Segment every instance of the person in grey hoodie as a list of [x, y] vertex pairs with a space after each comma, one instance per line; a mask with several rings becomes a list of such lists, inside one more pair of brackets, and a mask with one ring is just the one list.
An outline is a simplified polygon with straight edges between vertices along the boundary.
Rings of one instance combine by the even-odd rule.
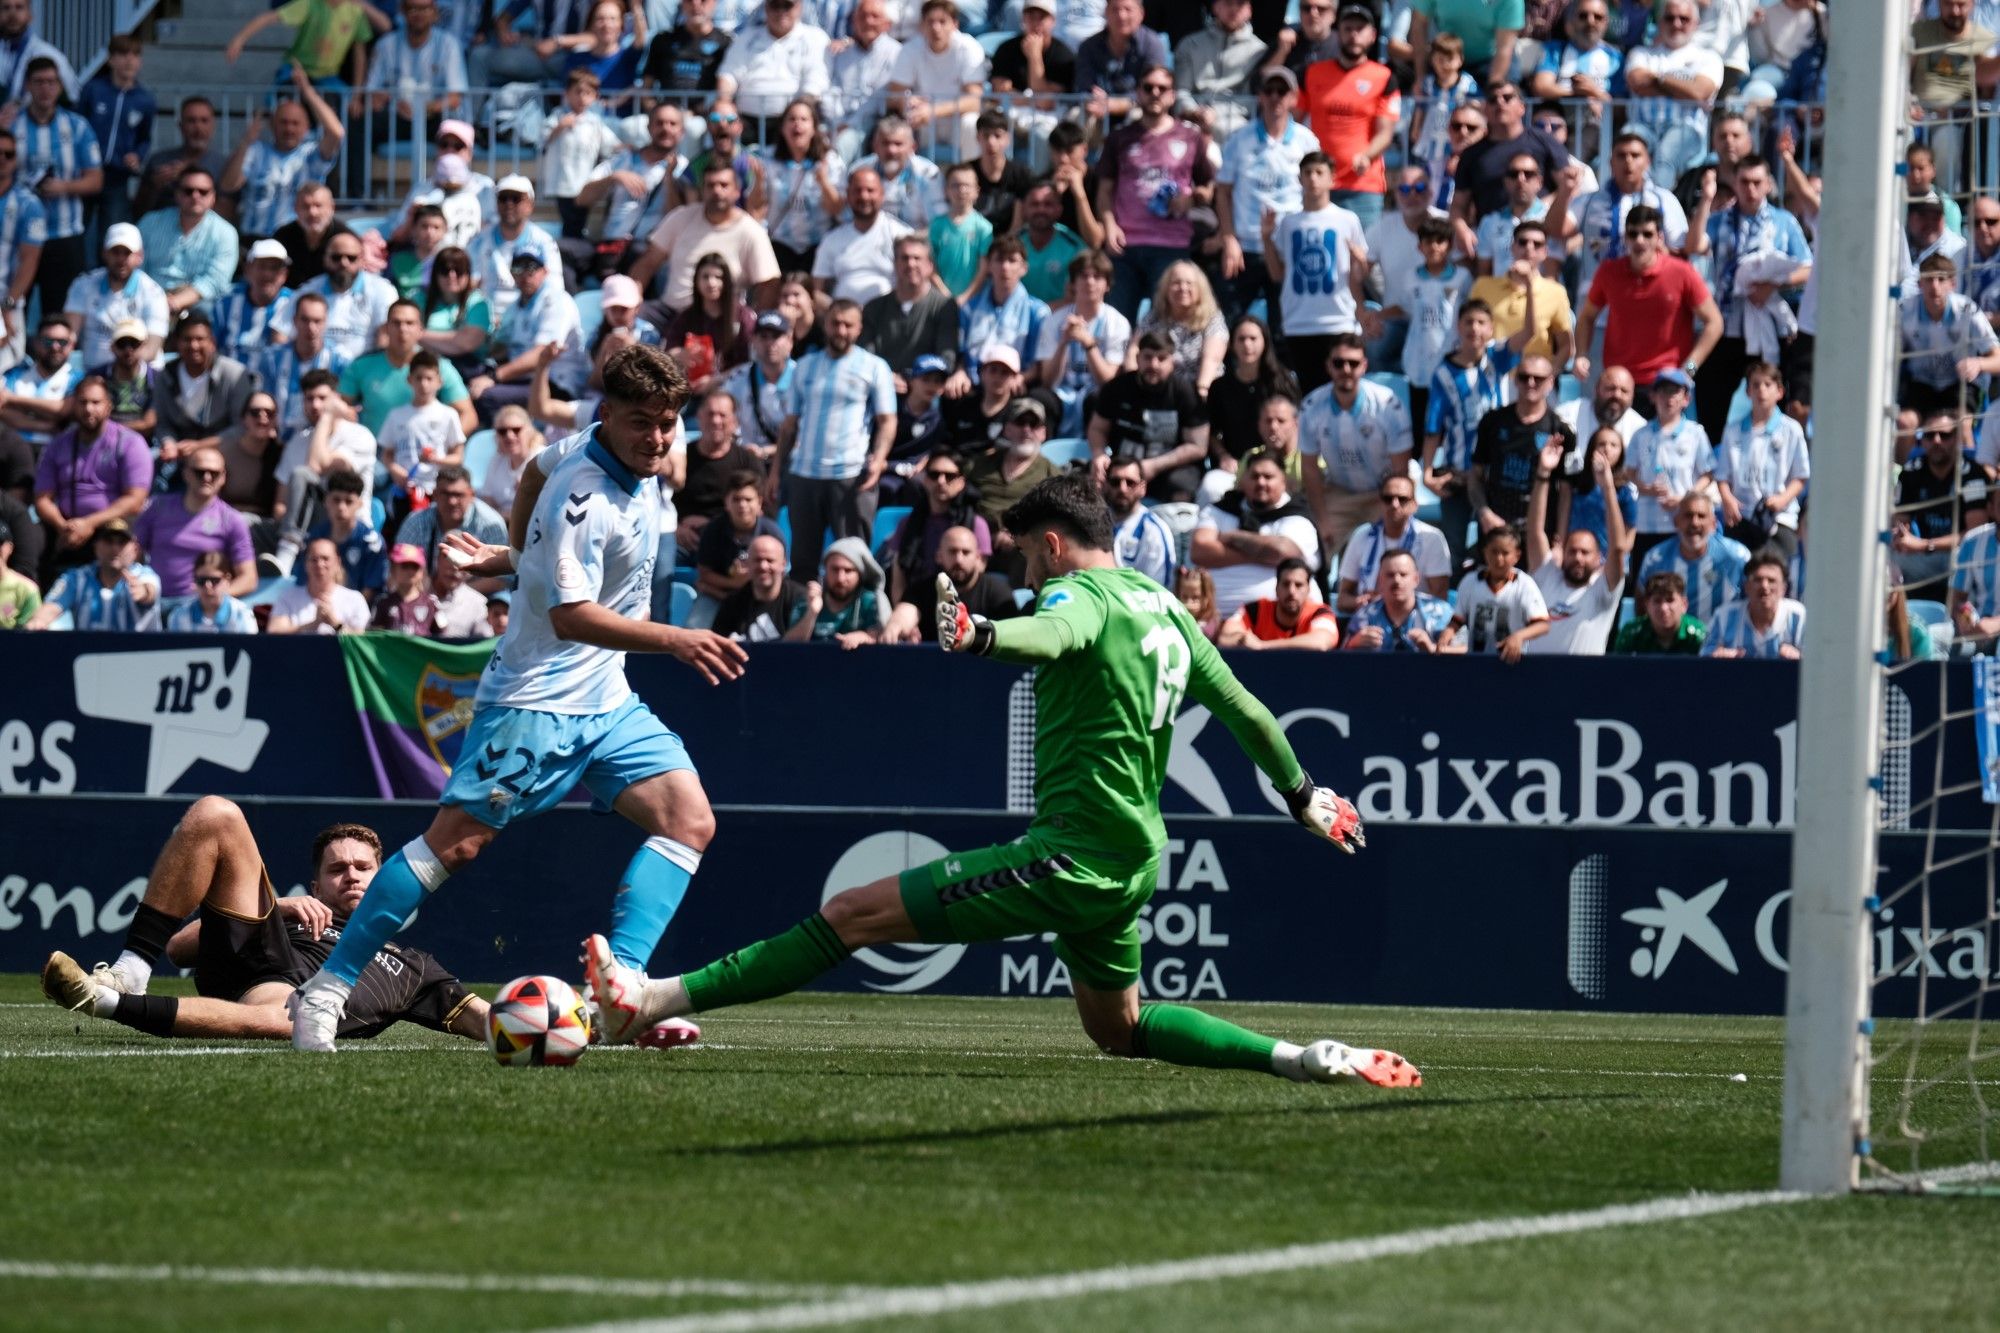
[[814, 642], [836, 642], [846, 650], [878, 642], [887, 613], [883, 570], [861, 538], [851, 537], [834, 542], [824, 554], [819, 579], [808, 583], [805, 620], [811, 624], [810, 639]]

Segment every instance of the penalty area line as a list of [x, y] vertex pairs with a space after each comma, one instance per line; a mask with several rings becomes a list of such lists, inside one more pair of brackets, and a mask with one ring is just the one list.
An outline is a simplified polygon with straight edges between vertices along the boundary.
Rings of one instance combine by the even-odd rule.
[[1778, 1191], [1670, 1196], [1644, 1202], [1532, 1217], [1499, 1218], [1376, 1236], [1142, 1265], [1114, 1267], [1043, 1276], [906, 1288], [876, 1289], [844, 1297], [799, 1301], [745, 1310], [591, 1324], [568, 1329], [563, 1333], [749, 1333], [753, 1330], [831, 1327], [894, 1318], [924, 1317], [1192, 1283], [1336, 1267], [1453, 1248], [1701, 1218], [1753, 1208], [1801, 1202], [1814, 1196]]
[[215, 1267], [164, 1264], [140, 1265], [48, 1262], [0, 1259], [0, 1280], [13, 1279], [398, 1290], [431, 1290], [471, 1293], [551, 1294], [654, 1299], [717, 1297], [752, 1300], [851, 1299], [879, 1290], [863, 1287], [695, 1279], [643, 1280], [561, 1275], [517, 1276], [326, 1269], [322, 1268]]

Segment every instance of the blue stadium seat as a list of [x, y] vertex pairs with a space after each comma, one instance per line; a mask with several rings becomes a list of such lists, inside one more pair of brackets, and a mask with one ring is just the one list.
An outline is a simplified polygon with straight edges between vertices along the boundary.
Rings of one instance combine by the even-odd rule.
[[1629, 597], [1622, 599], [1618, 616], [1613, 625], [1614, 632], [1625, 624], [1635, 619], [1638, 615], [1636, 599]]
[[573, 298], [577, 306], [584, 347], [589, 348], [602, 323], [602, 295], [600, 290], [590, 289], [574, 293]]
[[979, 35], [979, 40], [989, 60], [1002, 44], [1017, 34], [1012, 32], [1004, 31], [993, 31]]
[[670, 585], [671, 608], [670, 623], [677, 627], [685, 625], [696, 598], [696, 591], [691, 584], [675, 581]]
[[379, 534], [386, 526], [387, 509], [380, 494], [371, 495], [370, 523]]
[[879, 551], [912, 510], [912, 506], [884, 506], [877, 509], [871, 533], [870, 546], [871, 552]]
[[495, 432], [490, 429], [482, 429], [471, 436], [465, 444], [464, 465], [476, 491], [483, 485], [484, 478], [497, 452]]
[[1036, 594], [1033, 588], [1024, 587], [1013, 590], [1013, 597], [1016, 607], [1020, 609], [1026, 609], [1034, 600]]
[[1402, 400], [1406, 413], [1411, 409], [1411, 398], [1408, 378], [1402, 374], [1390, 372], [1373, 372], [1366, 376], [1369, 380], [1393, 389]]
[[1584, 396], [1582, 383], [1573, 375], [1565, 372], [1558, 378], [1558, 405], [1578, 400]]
[[1926, 600], [1911, 599], [1906, 603], [1911, 621], [1923, 624], [1929, 637], [1931, 660], [1944, 660], [1949, 657], [1955, 636], [1955, 628], [1950, 619], [1947, 607], [1942, 603]]
[[273, 603], [284, 590], [296, 581], [290, 577], [275, 576], [261, 578], [256, 589], [242, 600], [251, 607]]
[[1090, 454], [1088, 440], [1078, 437], [1065, 437], [1045, 441], [1041, 451], [1044, 457], [1060, 468], [1074, 463], [1088, 461]]

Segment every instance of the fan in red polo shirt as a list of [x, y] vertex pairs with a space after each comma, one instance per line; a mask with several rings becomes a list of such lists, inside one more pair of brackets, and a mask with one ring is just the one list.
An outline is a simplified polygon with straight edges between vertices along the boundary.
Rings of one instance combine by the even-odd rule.
[[1333, 201], [1358, 214], [1366, 230], [1381, 214], [1386, 188], [1386, 175], [1382, 160], [1400, 118], [1400, 96], [1390, 69], [1368, 57], [1376, 42], [1377, 30], [1374, 9], [1358, 0], [1347, 0], [1341, 5], [1337, 28], [1339, 53], [1336, 59], [1313, 62], [1306, 70], [1302, 102], [1312, 128], [1335, 167]]
[[[1661, 213], [1642, 204], [1629, 210], [1624, 225], [1626, 252], [1623, 261], [1609, 260], [1597, 269], [1577, 321], [1577, 349], [1588, 352], [1600, 311], [1607, 316], [1603, 364], [1628, 368], [1640, 388], [1650, 385], [1660, 372], [1673, 366], [1695, 371], [1721, 339], [1723, 328], [1720, 310], [1699, 274], [1684, 260], [1666, 252]], [[1586, 355], [1576, 356], [1573, 370], [1579, 380], [1587, 379], [1591, 365]]]
[[1277, 564], [1275, 571], [1275, 597], [1249, 601], [1220, 627], [1217, 644], [1224, 648], [1331, 650], [1339, 643], [1338, 620], [1332, 608], [1312, 598], [1312, 571], [1303, 559], [1289, 558]]

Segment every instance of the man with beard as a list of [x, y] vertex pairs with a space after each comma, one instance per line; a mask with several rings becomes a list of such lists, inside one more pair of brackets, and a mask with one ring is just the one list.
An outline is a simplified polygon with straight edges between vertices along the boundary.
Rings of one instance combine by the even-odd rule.
[[1201, 510], [1189, 550], [1192, 563], [1211, 571], [1216, 591], [1216, 611], [1226, 619], [1248, 602], [1276, 596], [1276, 566], [1288, 559], [1303, 559], [1311, 570], [1318, 568], [1320, 547], [1317, 527], [1305, 504], [1287, 492], [1282, 465], [1268, 454], [1247, 456], [1240, 470], [1239, 489]]
[[1286, 559], [1277, 566], [1275, 597], [1249, 602], [1221, 625], [1216, 646], [1257, 650], [1272, 649], [1331, 651], [1339, 644], [1339, 628], [1334, 610], [1312, 597], [1312, 572], [1303, 559]]
[[[1525, 522], [1527, 562], [1547, 608], [1551, 629], [1524, 646], [1530, 655], [1600, 656], [1605, 654], [1621, 603], [1630, 538], [1618, 503], [1604, 505], [1609, 549], [1601, 548], [1593, 532], [1575, 527], [1565, 536], [1559, 557], [1551, 548], [1546, 528], [1550, 486], [1565, 451], [1563, 441], [1553, 440], [1543, 448], [1538, 459]], [[1617, 485], [1609, 452], [1593, 449], [1588, 457], [1600, 493], [1612, 496]]]
[[1194, 386], [1187, 378], [1175, 375], [1172, 343], [1166, 334], [1155, 329], [1138, 338], [1136, 369], [1118, 373], [1097, 399], [1091, 415], [1088, 437], [1094, 475], [1101, 480], [1110, 457], [1137, 456], [1148, 481], [1148, 496], [1160, 501], [1184, 501], [1192, 498], [1200, 479], [1200, 465], [1208, 450], [1209, 425]]
[[[971, 613], [994, 621], [1012, 618], [1019, 613], [1010, 584], [1001, 576], [988, 572], [986, 558], [979, 553], [977, 536], [968, 527], [956, 526], [944, 530], [935, 555], [938, 573], [947, 576], [959, 602]], [[903, 600], [895, 605], [881, 641], [886, 644], [936, 643], [937, 580], [930, 578], [911, 579]]]

